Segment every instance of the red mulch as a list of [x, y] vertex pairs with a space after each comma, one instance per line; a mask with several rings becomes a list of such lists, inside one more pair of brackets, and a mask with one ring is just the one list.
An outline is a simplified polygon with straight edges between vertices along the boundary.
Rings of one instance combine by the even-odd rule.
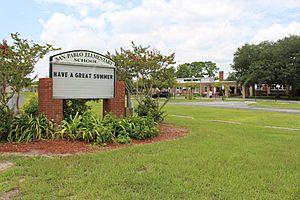
[[[17, 144], [7, 143], [0, 143], [0, 153], [14, 153], [37, 154], [67, 154], [84, 153], [105, 150], [113, 149], [128, 146], [121, 144], [108, 144], [103, 147], [93, 146], [87, 143], [79, 141], [54, 140], [44, 140], [42, 141], [36, 141], [28, 143]], [[171, 124], [161, 123], [160, 126], [160, 133], [157, 137], [151, 138], [144, 140], [133, 140], [131, 144], [144, 144], [162, 141], [163, 140], [172, 140], [184, 136], [188, 132], [186, 128], [179, 128]]]

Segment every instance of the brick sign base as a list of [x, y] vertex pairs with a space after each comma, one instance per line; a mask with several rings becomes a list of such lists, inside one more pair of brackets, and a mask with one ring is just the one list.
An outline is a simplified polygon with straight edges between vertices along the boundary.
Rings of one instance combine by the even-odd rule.
[[60, 125], [63, 118], [63, 100], [61, 99], [53, 99], [53, 89], [52, 78], [41, 78], [40, 80], [39, 78], [38, 97], [38, 108], [39, 112], [44, 114], [48, 119]]
[[119, 117], [123, 117], [125, 114], [125, 82], [123, 81], [117, 81], [115, 87], [115, 98], [109, 99], [104, 99], [103, 102], [103, 106], [104, 114], [107, 113], [111, 113], [116, 116]]
[[[38, 108], [40, 113], [42, 113], [50, 120], [56, 123], [56, 124], [60, 124], [63, 119], [63, 100], [61, 99], [53, 99], [53, 82], [52, 78], [40, 78], [39, 81], [38, 98], [39, 104]], [[125, 82], [123, 81], [118, 81], [116, 82], [115, 91], [115, 98], [103, 100], [103, 109], [104, 113], [111, 113], [116, 116], [119, 117], [123, 117], [125, 114]]]

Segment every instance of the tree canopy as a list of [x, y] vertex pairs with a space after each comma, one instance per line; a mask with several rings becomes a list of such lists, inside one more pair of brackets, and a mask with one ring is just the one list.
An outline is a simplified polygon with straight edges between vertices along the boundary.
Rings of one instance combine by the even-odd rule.
[[179, 65], [176, 73], [176, 77], [179, 78], [198, 77], [215, 77], [215, 74], [219, 69], [216, 64], [216, 63], [209, 61], [204, 61], [206, 62], [200, 61], [196, 61], [198, 62], [186, 63]]
[[[41, 59], [49, 52], [57, 49], [53, 48], [53, 46], [48, 44], [44, 45], [40, 45], [33, 42], [28, 42], [28, 40], [19, 38], [19, 33], [14, 33], [16, 34], [11, 34], [12, 41], [12, 45], [9, 45], [5, 39], [0, 44], [0, 105], [8, 109], [7, 104], [10, 98], [17, 93], [19, 97], [20, 90], [24, 87], [28, 86], [32, 80], [29, 75], [33, 73], [35, 64]], [[18, 110], [18, 103], [17, 108]]]
[[286, 37], [275, 42], [265, 41], [258, 44], [245, 44], [237, 49], [237, 50], [234, 54], [233, 64], [231, 66], [234, 71], [235, 75], [237, 79], [240, 83], [248, 85], [256, 83], [291, 85], [294, 91], [300, 89], [300, 36], [291, 35], [293, 36]]
[[132, 42], [131, 49], [125, 49], [121, 47], [119, 51], [117, 49], [114, 54], [108, 52], [106, 55], [114, 61], [116, 65], [117, 77], [118, 80], [124, 80], [126, 83], [127, 95], [134, 92], [138, 93], [142, 92], [144, 94], [149, 95], [153, 86], [161, 88], [173, 87], [176, 83], [173, 64], [175, 64], [174, 57], [175, 59], [175, 54], [168, 55], [164, 55], [159, 51], [154, 48], [150, 50], [150, 47], [144, 47], [136, 44]]

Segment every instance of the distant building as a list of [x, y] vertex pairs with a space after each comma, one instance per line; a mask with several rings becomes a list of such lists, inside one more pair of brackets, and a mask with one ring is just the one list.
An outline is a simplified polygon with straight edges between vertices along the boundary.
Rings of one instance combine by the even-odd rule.
[[197, 77], [177, 78], [177, 86], [174, 92], [178, 95], [194, 94], [198, 94], [201, 96], [208, 96], [212, 91], [213, 96], [220, 96], [224, 94], [226, 96], [240, 96], [240, 95], [244, 98], [258, 96], [274, 96], [279, 95], [284, 96], [288, 96], [292, 90], [292, 87], [287, 85], [278, 85], [274, 84], [270, 85], [266, 84], [253, 84], [248, 87], [242, 86], [235, 81], [224, 81], [224, 72], [220, 70], [219, 74], [219, 78], [216, 80], [213, 78], [208, 77], [208, 78]]
[[[226, 96], [235, 95], [240, 95], [241, 93], [240, 87], [238, 83], [235, 81], [225, 81], [224, 78], [224, 72], [220, 70], [219, 74], [219, 78], [220, 79], [216, 80], [215, 79], [210, 77], [206, 78], [198, 77], [177, 78], [177, 87], [175, 90], [175, 94], [179, 94], [183, 95], [192, 93], [194, 94], [198, 94], [201, 96], [209, 96], [209, 93], [212, 92], [213, 96], [220, 96], [223, 94]], [[223, 92], [222, 94], [221, 90], [223, 85]]]

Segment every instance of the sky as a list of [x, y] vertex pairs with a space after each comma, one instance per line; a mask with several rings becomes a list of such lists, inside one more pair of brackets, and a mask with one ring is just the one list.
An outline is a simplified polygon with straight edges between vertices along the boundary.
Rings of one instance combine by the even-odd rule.
[[[233, 55], [237, 48], [246, 43], [258, 43], [265, 40], [274, 41], [289, 35], [300, 35], [300, 0], [187, 0], [65, 0], [10, 0], [1, 2], [0, 23], [0, 39], [10, 39], [10, 33], [20, 32], [20, 38], [25, 38], [40, 44], [48, 43], [60, 48], [64, 51], [79, 49], [91, 50], [103, 54], [124, 48], [130, 48], [132, 41], [136, 44], [160, 50], [165, 55], [175, 54], [176, 66], [187, 62], [200, 61], [211, 61], [217, 63], [217, 66], [227, 74], [231, 70], [230, 65], [233, 59]], [[49, 56], [60, 52], [55, 51], [49, 54], [36, 65], [34, 74], [38, 74], [39, 78], [49, 76]]]

